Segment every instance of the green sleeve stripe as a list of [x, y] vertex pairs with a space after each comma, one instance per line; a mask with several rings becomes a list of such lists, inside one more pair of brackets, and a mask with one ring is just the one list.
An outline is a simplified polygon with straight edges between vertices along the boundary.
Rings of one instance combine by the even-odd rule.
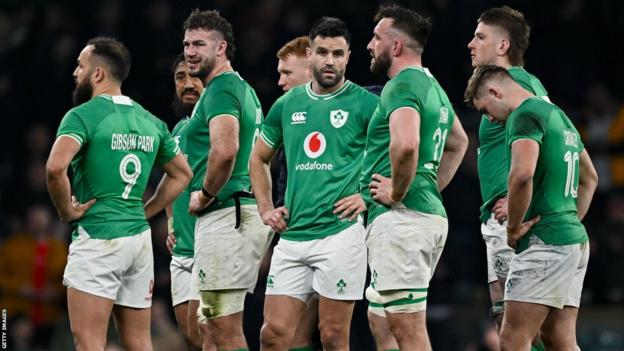
[[274, 149], [276, 148], [275, 143], [276, 142], [271, 141], [269, 137], [265, 134], [264, 130], [263, 129], [260, 133], [260, 136], [263, 141], [270, 147]]
[[57, 139], [64, 136], [69, 137], [75, 140], [80, 144], [82, 145], [83, 143], [83, 139], [78, 135], [73, 133], [69, 133], [67, 134], [60, 134], [57, 138]]
[[372, 302], [369, 301], [369, 306], [374, 307], [387, 307], [394, 306], [411, 304], [418, 303], [425, 301], [426, 301], [427, 297], [426, 296], [421, 298], [415, 299], [405, 298], [396, 300], [385, 304], [381, 304]]

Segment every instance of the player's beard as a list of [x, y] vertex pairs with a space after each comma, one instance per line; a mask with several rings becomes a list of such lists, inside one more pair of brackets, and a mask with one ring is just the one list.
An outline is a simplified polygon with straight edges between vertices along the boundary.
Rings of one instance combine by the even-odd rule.
[[312, 72], [315, 80], [322, 88], [326, 89], [331, 88], [335, 86], [342, 80], [344, 76], [345, 70], [339, 71], [334, 69], [334, 75], [335, 75], [333, 79], [323, 77], [323, 72], [326, 68], [317, 69], [316, 67], [312, 66]]
[[194, 77], [198, 78], [204, 82], [206, 78], [211, 73], [215, 66], [215, 59], [214, 57], [210, 58], [207, 57], [201, 61], [199, 69], [196, 71], [190, 71], [189, 69], [189, 76]]
[[174, 99], [172, 103], [172, 107], [174, 114], [178, 119], [186, 116], [190, 117], [195, 105], [195, 103], [184, 103], [177, 94], [174, 94]]
[[88, 101], [92, 98], [93, 91], [93, 87], [88, 79], [83, 79], [82, 81], [78, 82], [72, 94], [72, 98], [74, 106], [80, 105]]
[[390, 57], [389, 50], [383, 50], [380, 54], [376, 56], [371, 64], [370, 71], [375, 75], [387, 77], [387, 75], [391, 65], [391, 61]]

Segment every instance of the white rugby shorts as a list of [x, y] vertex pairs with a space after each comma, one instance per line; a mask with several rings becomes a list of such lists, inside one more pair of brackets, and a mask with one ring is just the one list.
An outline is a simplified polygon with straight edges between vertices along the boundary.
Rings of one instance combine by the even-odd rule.
[[151, 307], [154, 279], [153, 256], [150, 228], [136, 235], [107, 240], [103, 239], [94, 239], [80, 226], [78, 230], [79, 236], [70, 244], [68, 259], [63, 278], [63, 285], [91, 294], [113, 300], [115, 304], [135, 308], [147, 308]]

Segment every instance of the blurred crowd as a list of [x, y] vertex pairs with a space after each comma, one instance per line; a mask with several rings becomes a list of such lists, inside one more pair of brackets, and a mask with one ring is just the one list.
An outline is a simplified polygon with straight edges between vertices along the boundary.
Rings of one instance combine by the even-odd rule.
[[[170, 106], [174, 94], [171, 64], [182, 48], [182, 22], [192, 8], [216, 8], [234, 24], [237, 50], [234, 67], [256, 90], [266, 111], [281, 93], [277, 83], [275, 51], [290, 39], [306, 34], [311, 23], [323, 14], [344, 18], [353, 34], [351, 59], [346, 76], [360, 85], [384, 84], [368, 72], [369, 55], [365, 48], [373, 29], [372, 16], [379, 3], [352, 0], [311, 2], [278, 0], [252, 1], [190, 1], [158, 0], [136, 1], [3, 1], [0, 5], [0, 102], [3, 128], [0, 168], [0, 307], [8, 309], [11, 350], [71, 349], [62, 278], [71, 228], [59, 221], [46, 191], [45, 162], [58, 125], [64, 113], [71, 107], [72, 76], [78, 53], [88, 38], [98, 35], [115, 36], [126, 44], [134, 57], [130, 75], [122, 91], [172, 126], [176, 123]], [[584, 322], [583, 314], [602, 313], [598, 321], [620, 320], [624, 301], [624, 275], [617, 271], [624, 267], [624, 89], [620, 83], [624, 77], [622, 43], [624, 39], [624, 2], [602, 0], [532, 1], [485, 1], [414, 0], [398, 2], [433, 17], [433, 33], [424, 54], [424, 61], [449, 94], [472, 142], [456, 178], [443, 194], [450, 221], [449, 239], [431, 286], [428, 315], [433, 346], [437, 350], [495, 350], [496, 336], [487, 317], [488, 301], [485, 266], [485, 249], [479, 232], [478, 209], [481, 203], [476, 170], [477, 131], [479, 116], [464, 107], [461, 97], [471, 70], [467, 47], [479, 13], [488, 7], [506, 4], [524, 11], [532, 26], [531, 44], [526, 56], [527, 70], [539, 77], [553, 101], [563, 108], [583, 134], [583, 142], [594, 160], [600, 179], [598, 191], [585, 222], [591, 241], [591, 254], [579, 324], [580, 345], [605, 341], [602, 350], [624, 349], [624, 331]], [[152, 222], [156, 276], [153, 322], [154, 347], [164, 350], [182, 349], [183, 342], [173, 322], [169, 286], [169, 255], [165, 246], [166, 224], [163, 216]], [[353, 350], [373, 349], [362, 305], [354, 316]], [[247, 303], [259, 306], [245, 316], [248, 335], [256, 337], [261, 319], [262, 285]], [[107, 351], [121, 348], [112, 340]], [[153, 174], [152, 191], [160, 175]], [[608, 339], [600, 336], [615, 331]]]

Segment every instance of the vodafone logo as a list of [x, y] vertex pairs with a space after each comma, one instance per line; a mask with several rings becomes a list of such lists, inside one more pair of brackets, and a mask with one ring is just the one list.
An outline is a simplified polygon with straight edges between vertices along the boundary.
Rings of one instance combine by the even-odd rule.
[[316, 132], [312, 132], [306, 136], [303, 147], [305, 152], [307, 156], [313, 159], [317, 158], [323, 154], [326, 148], [326, 140], [323, 134], [319, 132], [315, 131]]

